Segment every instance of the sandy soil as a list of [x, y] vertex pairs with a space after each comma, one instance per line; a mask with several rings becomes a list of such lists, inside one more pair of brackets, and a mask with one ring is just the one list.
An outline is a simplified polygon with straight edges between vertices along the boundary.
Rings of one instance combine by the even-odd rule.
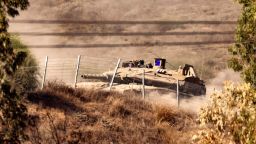
[[21, 38], [29, 47], [38, 60], [43, 63], [46, 54], [51, 58], [75, 58], [79, 55], [98, 57], [107, 57], [129, 59], [137, 59], [137, 58], [149, 60], [155, 57], [161, 57], [166, 58], [170, 65], [176, 68], [180, 65], [187, 63], [194, 65], [201, 78], [206, 79], [212, 78], [217, 73], [226, 68], [227, 53], [227, 49], [231, 44], [233, 40], [235, 28], [235, 22], [239, 15], [239, 6], [232, 0], [128, 0], [47, 0], [41, 1], [35, 0], [30, 0], [31, 5], [28, 10], [21, 13], [22, 14], [10, 23], [10, 31], [14, 33], [19, 33]]
[[[182, 47], [182, 52], [187, 50], [213, 48], [222, 48], [226, 47], [228, 42], [233, 40], [234, 24], [225, 24], [225, 21], [235, 21], [239, 13], [239, 7], [231, 0], [157, 0], [129, 0], [131, 1], [121, 0], [117, 1], [113, 0], [48, 0], [43, 1], [30, 0], [31, 5], [27, 11], [22, 12], [18, 20], [45, 20], [45, 23], [39, 22], [35, 23], [27, 22], [23, 23], [13, 22], [10, 29], [12, 32], [25, 33], [25, 32], [42, 34], [47, 33], [51, 33], [43, 36], [25, 34], [21, 35], [22, 40], [27, 44], [38, 58], [47, 55], [54, 57], [74, 57], [80, 54], [87, 55], [98, 56], [104, 52], [104, 56], [119, 57], [124, 53], [123, 57], [155, 57], [155, 55], [159, 55], [163, 57], [173, 57], [172, 53], [180, 53]], [[95, 21], [114, 21], [114, 24], [98, 24], [68, 23], [58, 22], [53, 24], [48, 21], [52, 20]], [[132, 33], [142, 33], [138, 35], [119, 36], [123, 32]], [[114, 33], [114, 35], [101, 36], [100, 33]], [[170, 33], [173, 32], [181, 32], [178, 34], [168, 34], [162, 35], [158, 33]], [[131, 24], [123, 24], [122, 21], [135, 21]], [[173, 24], [172, 21], [185, 22], [185, 24]], [[201, 24], [194, 24], [189, 21], [202, 21]], [[208, 24], [217, 20], [221, 24]], [[228, 34], [214, 34], [214, 32], [225, 32]], [[61, 36], [57, 33], [73, 33]], [[80, 33], [95, 33], [91, 36]], [[151, 24], [141, 23], [140, 22], [151, 21]], [[196, 34], [196, 32], [205, 32], [205, 34]], [[160, 21], [166, 21], [167, 23], [156, 23]], [[200, 56], [200, 53], [205, 51], [201, 51], [196, 54]], [[140, 44], [140, 46], [132, 46], [135, 44]], [[202, 44], [194, 43], [192, 42], [201, 42]], [[114, 44], [125, 44], [119, 46]], [[185, 33], [190, 31], [190, 34]], [[188, 55], [193, 53], [188, 52]]]

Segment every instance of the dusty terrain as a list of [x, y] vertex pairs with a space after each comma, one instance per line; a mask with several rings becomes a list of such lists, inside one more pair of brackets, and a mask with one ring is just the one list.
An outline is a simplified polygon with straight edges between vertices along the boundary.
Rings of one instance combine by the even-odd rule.
[[[145, 97], [143, 97], [142, 92], [142, 85], [133, 83], [132, 85], [132, 83], [128, 85], [124, 84], [113, 84], [111, 91], [119, 92], [120, 93], [125, 94], [130, 93], [134, 93], [139, 97], [150, 103], [154, 104], [155, 105], [160, 105], [178, 107], [177, 96], [177, 94], [175, 90], [166, 89], [157, 87], [149, 86], [145, 86]], [[194, 96], [184, 93], [179, 93], [179, 108], [183, 110], [192, 112], [196, 113], [199, 112], [200, 108], [206, 104], [208, 99], [208, 96], [202, 96], [204, 95], [198, 96]], [[100, 82], [85, 82], [81, 83], [78, 83], [77, 86], [78, 88], [95, 90], [98, 91], [109, 91], [109, 85], [108, 83]]]
[[134, 59], [139, 58], [149, 59], [157, 56], [167, 58], [172, 65], [177, 66], [186, 63], [196, 65], [200, 72], [205, 72], [204, 78], [213, 76], [207, 71], [210, 67], [214, 73], [222, 69], [226, 66], [227, 52], [226, 48], [233, 42], [235, 27], [235, 22], [239, 14], [239, 6], [232, 0], [188, 0], [132, 0], [128, 1], [124, 0], [115, 1], [113, 0], [46, 0], [44, 1], [30, 0], [31, 5], [27, 11], [22, 12], [20, 17], [12, 21], [10, 28], [11, 32], [19, 33], [23, 41], [30, 47], [32, 51], [40, 61], [47, 55], [55, 58], [57, 57], [61, 58], [66, 57], [70, 58], [82, 55], [101, 57], [118, 57]]
[[[131, 59], [142, 58], [148, 60], [155, 57], [162, 57], [167, 58], [171, 67], [177, 67], [182, 64], [187, 63], [195, 65], [200, 77], [207, 80], [212, 89], [221, 87], [223, 80], [229, 79], [233, 80], [234, 73], [226, 70], [227, 53], [227, 49], [233, 42], [236, 21], [239, 15], [239, 6], [230, 0], [128, 0], [45, 0], [30, 0], [32, 6], [26, 11], [22, 12], [20, 17], [14, 20], [11, 19], [10, 32], [19, 34], [23, 42], [27, 44], [40, 63], [47, 54], [51, 58], [60, 58], [57, 62], [67, 61], [80, 55], [95, 57], [102, 57]], [[174, 108], [158, 109], [152, 104], [133, 97], [116, 93], [86, 90], [76, 90], [62, 85], [51, 85], [43, 90], [33, 93], [28, 97], [29, 112], [34, 120], [29, 130], [32, 143], [61, 143], [65, 141], [76, 143], [100, 143], [121, 143], [125, 142], [136, 143], [189, 143], [194, 132], [197, 128], [195, 120], [195, 114], [178, 110]], [[156, 92], [150, 94], [151, 102], [170, 103], [175, 103], [175, 94], [169, 94], [163, 95]], [[198, 110], [205, 99], [184, 100], [180, 104], [186, 109], [193, 109]], [[73, 71], [70, 80], [74, 78]], [[63, 74], [56, 71], [57, 75]]]

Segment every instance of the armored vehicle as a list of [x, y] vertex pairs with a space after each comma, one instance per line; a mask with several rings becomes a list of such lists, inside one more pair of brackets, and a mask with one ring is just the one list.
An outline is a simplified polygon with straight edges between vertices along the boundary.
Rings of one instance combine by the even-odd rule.
[[206, 89], [204, 81], [197, 77], [196, 73], [193, 66], [186, 63], [183, 67], [181, 66], [176, 70], [170, 70], [166, 69], [166, 59], [159, 58], [155, 58], [154, 64], [148, 63], [146, 65], [144, 60], [135, 60], [122, 62], [121, 67], [118, 67], [117, 71], [109, 71], [99, 75], [93, 74], [84, 74], [80, 76], [87, 80], [97, 80], [101, 81], [110, 82], [114, 75], [114, 83], [124, 84], [135, 83], [142, 83], [142, 80], [144, 80], [144, 85], [151, 86], [163, 88], [167, 88], [175, 90], [177, 89], [177, 86], [179, 86], [179, 91], [187, 94], [200, 95], [206, 95]]

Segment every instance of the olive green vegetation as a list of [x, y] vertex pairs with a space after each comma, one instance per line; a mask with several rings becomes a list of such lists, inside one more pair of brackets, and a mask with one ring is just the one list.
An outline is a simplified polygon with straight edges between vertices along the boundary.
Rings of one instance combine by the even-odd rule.
[[254, 0], [235, 0], [238, 2], [242, 5], [242, 12], [240, 17], [238, 21], [238, 24], [236, 32], [235, 45], [229, 49], [230, 52], [233, 56], [228, 62], [229, 67], [233, 68], [236, 71], [241, 72], [241, 75], [245, 82], [250, 83], [255, 87], [256, 87], [256, 59], [255, 55], [256, 49], [256, 1]]
[[27, 114], [27, 109], [23, 102], [23, 97], [19, 93], [17, 88], [17, 84], [15, 82], [15, 74], [26, 58], [27, 53], [23, 51], [15, 51], [12, 44], [8, 30], [8, 16], [14, 17], [19, 15], [19, 10], [25, 10], [29, 5], [28, 0], [5, 0], [0, 2], [0, 142], [8, 144], [11, 143], [13, 144], [20, 143], [27, 138], [24, 131], [27, 126], [28, 115]]
[[28, 55], [27, 56], [21, 66], [15, 73], [15, 82], [18, 87], [17, 88], [19, 89], [17, 89], [19, 93], [24, 95], [25, 94], [28, 92], [35, 90], [39, 85], [38, 76], [39, 78], [39, 70], [37, 62], [33, 55], [30, 52], [27, 46], [24, 44], [22, 42], [17, 35], [12, 35], [11, 38], [11, 42], [15, 51], [18, 52], [24, 52]]

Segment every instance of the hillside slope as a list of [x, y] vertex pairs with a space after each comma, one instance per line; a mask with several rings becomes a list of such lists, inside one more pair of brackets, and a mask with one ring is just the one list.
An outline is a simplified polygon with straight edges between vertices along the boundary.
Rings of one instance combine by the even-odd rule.
[[[200, 72], [205, 70], [211, 68], [214, 73], [224, 68], [227, 57], [227, 48], [233, 41], [235, 26], [235, 22], [239, 14], [239, 7], [231, 0], [165, 0], [121, 0], [117, 1], [113, 0], [48, 0], [44, 1], [30, 0], [31, 6], [27, 11], [23, 12], [18, 19], [23, 20], [35, 20], [33, 21], [14, 21], [11, 25], [11, 31], [20, 33], [23, 41], [28, 44], [35, 55], [39, 59], [47, 55], [51, 57], [74, 57], [81, 55], [100, 57], [119, 57], [133, 59], [139, 58], [148, 59], [153, 58], [157, 56], [167, 58], [172, 65], [176, 66], [186, 63], [195, 65]], [[204, 76], [212, 77], [210, 72], [205, 72]]]
[[90, 144], [99, 143], [124, 143], [137, 144], [146, 143], [150, 144], [161, 143], [175, 143], [179, 144], [184, 143], [189, 143], [193, 135], [196, 131], [198, 127], [195, 122], [195, 115], [191, 113], [179, 110], [172, 107], [165, 107], [153, 105], [131, 94], [122, 94], [113, 92], [76, 89], [71, 88], [61, 84], [51, 83], [43, 90], [41, 90], [32, 93], [28, 96], [29, 104], [28, 102], [29, 113], [32, 119], [28, 131], [31, 143], [62, 143], [66, 142], [71, 143], [86, 143]]

